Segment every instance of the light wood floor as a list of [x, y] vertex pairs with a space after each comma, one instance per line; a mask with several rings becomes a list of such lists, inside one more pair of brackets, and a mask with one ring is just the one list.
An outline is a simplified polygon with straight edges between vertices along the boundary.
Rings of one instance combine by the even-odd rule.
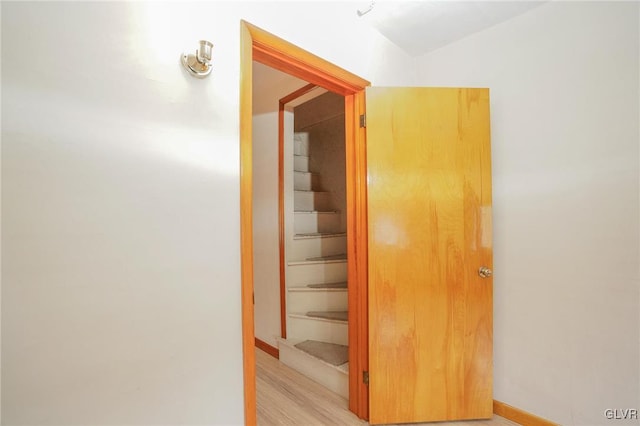
[[[257, 411], [258, 425], [262, 426], [283, 425], [307, 426], [324, 425], [368, 425], [368, 423], [359, 419], [348, 410], [347, 400], [332, 392], [281, 363], [277, 359], [256, 348]], [[422, 425], [439, 426], [506, 426], [518, 424], [494, 415], [492, 419], [486, 420], [458, 422], [422, 423]]]

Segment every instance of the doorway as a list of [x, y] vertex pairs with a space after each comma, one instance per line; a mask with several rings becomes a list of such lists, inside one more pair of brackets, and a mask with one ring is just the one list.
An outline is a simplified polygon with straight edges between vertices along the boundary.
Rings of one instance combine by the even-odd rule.
[[255, 326], [256, 346], [278, 358], [283, 363], [348, 399], [348, 275], [346, 210], [344, 97], [254, 61], [253, 66], [253, 194]]
[[350, 231], [347, 238], [347, 255], [350, 260], [347, 273], [349, 285], [348, 327], [350, 368], [349, 373], [349, 409], [363, 419], [368, 415], [368, 398], [366, 386], [362, 378], [368, 362], [366, 278], [367, 270], [366, 253], [367, 249], [365, 140], [364, 129], [360, 128], [358, 120], [364, 109], [364, 88], [368, 86], [368, 82], [281, 39], [243, 21], [241, 25], [241, 109], [240, 120], [241, 162], [241, 243], [244, 389], [245, 393], [245, 424], [256, 424], [255, 345], [254, 321], [253, 220], [253, 169], [252, 100], [253, 95], [252, 78], [252, 62], [256, 61], [321, 87], [344, 97], [346, 161], [346, 181], [347, 227]]
[[[255, 424], [255, 360], [253, 324], [252, 194], [251, 61], [256, 60], [344, 96], [345, 113], [348, 277], [349, 409], [362, 418], [369, 416], [375, 423], [398, 423], [489, 418], [492, 411], [492, 265], [489, 89], [478, 88], [371, 88], [364, 105], [364, 88], [369, 83], [264, 31], [243, 23], [241, 106], [241, 218], [243, 333], [247, 424]], [[433, 407], [406, 401], [428, 401]], [[368, 151], [365, 146], [367, 138], [372, 143]], [[365, 120], [365, 108], [372, 114]]]

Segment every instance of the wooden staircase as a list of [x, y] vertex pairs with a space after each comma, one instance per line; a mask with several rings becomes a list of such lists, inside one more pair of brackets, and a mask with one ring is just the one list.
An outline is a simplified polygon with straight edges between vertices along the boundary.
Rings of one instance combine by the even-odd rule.
[[[344, 346], [348, 346], [347, 307], [347, 279], [346, 232], [342, 228], [342, 212], [333, 205], [330, 192], [321, 186], [322, 177], [310, 170], [309, 143], [308, 133], [295, 133], [294, 138], [294, 182], [293, 223], [294, 235], [286, 249], [287, 321], [287, 339], [279, 339], [280, 361], [348, 399], [348, 361], [334, 366], [337, 360], [322, 356], [323, 350], [344, 352]], [[312, 345], [318, 352], [310, 353], [305, 348]]]

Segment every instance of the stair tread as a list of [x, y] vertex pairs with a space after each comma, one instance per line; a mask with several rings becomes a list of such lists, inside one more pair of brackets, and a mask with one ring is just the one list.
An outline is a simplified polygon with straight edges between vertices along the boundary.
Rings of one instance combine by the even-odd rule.
[[348, 320], [347, 317], [348, 311], [311, 311], [306, 313], [289, 313], [288, 316], [292, 318], [298, 318], [308, 320], [313, 320], [333, 323], [342, 324], [347, 324]]
[[289, 366], [322, 385], [345, 398], [348, 398], [349, 392], [349, 363], [348, 361], [338, 365], [331, 364], [331, 358], [327, 361], [295, 346], [297, 344], [304, 343], [306, 339], [295, 339], [290, 338], [286, 339], [278, 338], [278, 346], [280, 350], [280, 361], [284, 364]]
[[295, 209], [294, 214], [337, 214], [340, 212], [336, 210], [329, 210], [325, 211], [319, 210], [296, 210]]
[[315, 258], [300, 260], [294, 260], [287, 263], [289, 266], [304, 265], [320, 264], [341, 263], [346, 263], [347, 261], [346, 257], [342, 257], [330, 258], [323, 257], [321, 258]]
[[304, 155], [294, 154], [294, 157], [302, 157], [309, 158], [309, 157], [308, 155]]
[[348, 288], [348, 284], [345, 280], [345, 282], [318, 283], [313, 283], [290, 287], [287, 289], [290, 291], [346, 291]]
[[328, 193], [328, 191], [322, 191], [312, 190], [294, 189], [294, 192], [314, 193]]
[[318, 289], [330, 288], [335, 289], [347, 289], [347, 282], [338, 282], [336, 283], [325, 283], [311, 284], [307, 284], [305, 287], [309, 288]]
[[[277, 338], [279, 347], [286, 346], [301, 352], [310, 357], [334, 368], [338, 371], [344, 374], [348, 374], [349, 370], [349, 363], [348, 361], [342, 364], [336, 365], [331, 364], [300, 348], [295, 345], [297, 345], [305, 342], [307, 339], [293, 339], [289, 338], [287, 339], [281, 338]], [[345, 346], [344, 344], [339, 346]]]
[[348, 319], [348, 311], [309, 311], [306, 315], [313, 318], [318, 318], [330, 320], [342, 321], [346, 322]]
[[313, 257], [306, 258], [307, 261], [318, 261], [339, 260], [347, 260], [347, 254], [343, 253], [340, 254], [332, 255], [325, 256]]
[[340, 254], [306, 258], [303, 260], [293, 260], [288, 262], [288, 265], [315, 264], [322, 263], [341, 263], [347, 261], [347, 254], [342, 253]]
[[328, 363], [336, 367], [340, 366], [348, 362], [349, 358], [348, 353], [348, 346], [314, 340], [306, 340], [296, 344], [293, 346], [312, 356]]
[[304, 233], [294, 234], [294, 239], [318, 238], [322, 238], [337, 237], [346, 236], [346, 232], [341, 232], [337, 233], [333, 232], [317, 233]]

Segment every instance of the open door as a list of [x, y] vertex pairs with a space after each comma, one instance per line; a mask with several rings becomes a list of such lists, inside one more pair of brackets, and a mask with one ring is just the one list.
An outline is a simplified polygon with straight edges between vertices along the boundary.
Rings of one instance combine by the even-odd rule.
[[488, 418], [492, 415], [492, 267], [490, 130], [488, 89], [425, 88], [368, 88], [366, 92], [366, 113], [368, 188], [369, 352], [369, 422], [375, 424], [439, 421]]

